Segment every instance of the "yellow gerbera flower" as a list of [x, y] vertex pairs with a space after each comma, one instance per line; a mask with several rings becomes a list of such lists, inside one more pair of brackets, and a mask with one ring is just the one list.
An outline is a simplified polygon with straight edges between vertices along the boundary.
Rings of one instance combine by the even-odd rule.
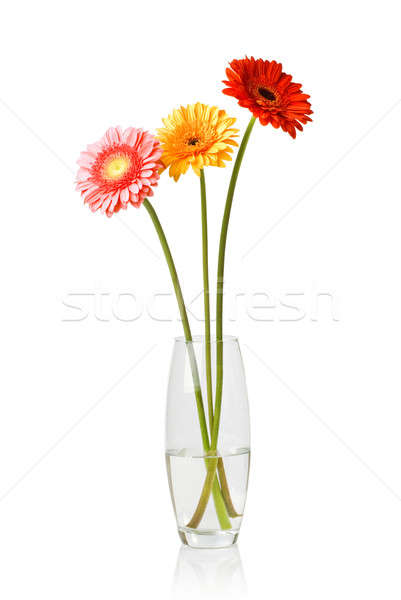
[[175, 181], [191, 167], [199, 177], [201, 169], [207, 166], [225, 167], [224, 160], [231, 160], [232, 146], [238, 145], [233, 138], [237, 136], [239, 130], [231, 128], [237, 119], [226, 116], [226, 111], [198, 103], [175, 109], [163, 122], [165, 127], [158, 129], [158, 136], [163, 150], [162, 161], [166, 168], [169, 167], [169, 175], [173, 177]]

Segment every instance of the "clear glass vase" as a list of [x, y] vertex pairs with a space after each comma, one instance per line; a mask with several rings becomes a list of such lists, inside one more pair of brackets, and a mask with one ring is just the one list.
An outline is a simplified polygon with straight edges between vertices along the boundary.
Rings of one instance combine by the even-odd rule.
[[[207, 347], [204, 337], [198, 336], [190, 344], [180, 337], [175, 340], [169, 380], [166, 417], [166, 461], [170, 490], [180, 538], [184, 543], [197, 548], [219, 548], [233, 545], [237, 540], [244, 512], [247, 491], [250, 457], [250, 440], [249, 411], [244, 369], [238, 341], [235, 337], [224, 337], [223, 342], [214, 341]], [[219, 374], [222, 387], [220, 411], [216, 405], [216, 370]], [[222, 355], [222, 369], [216, 369], [216, 354]], [[210, 350], [211, 361], [206, 360]], [[210, 363], [211, 371], [207, 368]]]

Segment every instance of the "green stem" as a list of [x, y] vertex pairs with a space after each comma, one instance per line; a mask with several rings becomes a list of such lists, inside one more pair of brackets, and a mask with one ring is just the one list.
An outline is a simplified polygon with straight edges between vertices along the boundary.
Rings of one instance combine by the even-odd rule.
[[145, 199], [143, 203], [149, 214], [155, 227], [157, 233], [168, 265], [178, 305], [183, 326], [185, 339], [187, 344], [192, 374], [194, 382], [194, 388], [200, 426], [203, 446], [206, 453], [209, 451], [210, 447], [204, 408], [203, 403], [200, 384], [199, 374], [192, 342], [192, 336], [182, 292], [172, 255], [162, 227], [157, 215], [152, 205], [148, 199]]
[[[209, 275], [208, 252], [208, 235], [207, 212], [206, 187], [204, 171], [202, 168], [200, 175], [201, 203], [202, 229], [203, 280], [204, 296], [205, 332], [205, 356], [209, 425], [210, 436], [212, 434], [213, 424], [213, 401], [212, 380], [211, 357], [211, 336], [210, 313], [210, 296]], [[231, 497], [224, 466], [223, 459], [219, 457], [217, 465], [221, 491], [229, 516], [234, 518], [240, 516], [235, 509]], [[204, 485], [200, 502], [190, 522], [200, 521], [206, 508], [205, 499], [210, 488], [209, 475], [208, 471]]]
[[229, 186], [223, 218], [222, 223], [219, 248], [217, 280], [216, 319], [216, 389], [215, 406], [213, 426], [211, 437], [211, 450], [216, 451], [220, 424], [223, 381], [223, 299], [224, 277], [225, 254], [229, 221], [234, 194], [239, 172], [245, 151], [256, 119], [252, 117], [245, 132], [237, 154]]
[[203, 280], [205, 327], [205, 355], [206, 373], [207, 395], [210, 435], [213, 427], [213, 401], [212, 382], [211, 359], [211, 336], [210, 313], [209, 269], [208, 260], [208, 234], [207, 211], [206, 188], [204, 170], [202, 169], [200, 175], [201, 205], [202, 229], [202, 245], [203, 267]]
[[[218, 481], [216, 477], [217, 458], [209, 458], [205, 460], [207, 473], [198, 504], [194, 513], [187, 525], [188, 528], [197, 528], [202, 519], [208, 503], [212, 490], [217, 483], [218, 487]], [[216, 510], [218, 505], [216, 504]]]
[[[197, 409], [200, 426], [203, 447], [205, 452], [209, 453], [210, 449], [210, 445], [204, 408], [203, 403], [198, 368], [192, 342], [192, 336], [184, 301], [182, 292], [172, 255], [165, 235], [162, 226], [152, 205], [148, 199], [145, 199], [143, 203], [153, 223], [159, 238], [167, 263], [170, 273], [183, 325], [185, 340], [186, 340], [194, 386]], [[216, 467], [212, 462], [212, 466], [206, 465], [213, 473], [211, 480], [216, 511], [222, 529], [230, 529], [231, 525], [224, 502], [216, 475]], [[210, 492], [209, 492], [206, 503], [209, 500]]]
[[218, 464], [217, 468], [218, 472], [221, 491], [228, 514], [231, 518], [235, 518], [243, 515], [237, 512], [233, 503], [230, 492], [227, 478], [224, 465], [223, 459], [220, 457], [218, 460]]

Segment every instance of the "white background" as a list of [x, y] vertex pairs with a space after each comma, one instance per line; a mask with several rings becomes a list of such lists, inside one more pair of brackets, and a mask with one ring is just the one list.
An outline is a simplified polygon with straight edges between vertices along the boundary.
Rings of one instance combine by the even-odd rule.
[[[4, 5], [0, 27], [1, 61], [0, 125], [1, 211], [0, 223], [1, 271], [0, 595], [7, 600], [19, 599], [237, 597], [287, 599], [395, 599], [400, 597], [401, 514], [399, 341], [400, 337], [400, 154], [401, 94], [399, 60], [399, 8], [396, 1], [283, 2], [206, 0], [199, 2], [16, 1]], [[224, 555], [180, 551], [163, 467], [164, 405], [172, 341], [181, 331], [172, 297], [153, 303], [153, 294], [170, 292], [169, 276], [146, 211], [132, 208], [119, 219], [92, 215], [74, 190], [75, 160], [86, 144], [97, 140], [111, 124], [155, 129], [174, 106], [199, 101], [222, 106], [245, 128], [250, 114], [220, 92], [228, 60], [246, 55], [279, 60], [311, 96], [315, 119], [296, 140], [270, 127], [255, 127], [237, 189], [228, 243], [226, 332], [239, 335], [244, 353], [251, 407], [253, 460], [247, 509], [238, 548]], [[171, 243], [188, 301], [201, 291], [199, 183], [190, 173], [177, 184], [163, 176], [154, 201]], [[217, 241], [229, 169], [208, 169], [211, 279], [215, 278]], [[67, 307], [71, 293], [88, 294], [72, 302], [80, 310]], [[193, 320], [193, 332], [202, 333], [202, 322]], [[284, 308], [282, 301], [299, 305], [297, 309]]]

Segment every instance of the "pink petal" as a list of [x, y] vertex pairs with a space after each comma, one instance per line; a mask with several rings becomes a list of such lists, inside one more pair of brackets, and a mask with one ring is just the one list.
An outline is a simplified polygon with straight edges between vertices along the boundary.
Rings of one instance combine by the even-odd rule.
[[141, 151], [141, 155], [145, 158], [150, 155], [153, 150], [153, 140], [149, 140], [143, 144], [140, 150]]
[[120, 142], [119, 134], [117, 129], [113, 127], [110, 127], [107, 131], [105, 135], [102, 140], [105, 143], [109, 145], [115, 144]]
[[109, 206], [111, 202], [111, 198], [110, 195], [106, 195], [108, 196], [105, 198], [101, 207], [101, 212], [103, 213], [106, 211]]
[[138, 195], [130, 191], [129, 194], [129, 201], [130, 203], [134, 203], [136, 200], [137, 196]]
[[156, 148], [151, 155], [150, 158], [152, 158], [152, 160], [156, 161], [160, 159], [163, 153], [163, 150], [160, 148]]
[[99, 209], [103, 202], [103, 198], [101, 196], [96, 202], [90, 203], [90, 209], [94, 212]]
[[99, 142], [95, 142], [97, 143], [89, 144], [87, 146], [87, 152], [96, 158], [97, 154], [102, 150], [102, 144]]
[[134, 145], [137, 138], [137, 134], [138, 130], [136, 128], [130, 127], [125, 130], [125, 131], [123, 135], [123, 141], [128, 144], [132, 146]]
[[86, 169], [81, 168], [78, 170], [77, 177], [77, 181], [80, 182], [84, 181], [88, 178], [90, 174], [88, 170]]
[[90, 154], [86, 152], [82, 152], [79, 157], [77, 161], [77, 164], [82, 167], [91, 167], [95, 161], [95, 158]]
[[120, 191], [120, 200], [123, 204], [128, 202], [129, 198], [129, 190], [126, 188], [125, 188]]
[[[108, 210], [109, 211], [112, 213], [114, 212], [114, 209], [119, 199], [120, 195], [119, 191], [118, 191], [112, 196], [112, 200]], [[110, 214], [109, 216], [111, 216]]]

